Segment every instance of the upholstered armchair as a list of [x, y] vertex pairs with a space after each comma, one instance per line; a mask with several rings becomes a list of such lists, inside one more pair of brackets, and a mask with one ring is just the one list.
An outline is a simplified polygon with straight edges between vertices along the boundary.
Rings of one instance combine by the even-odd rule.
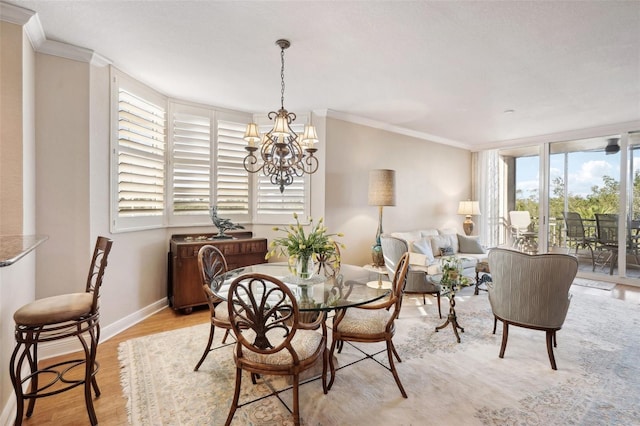
[[[495, 319], [503, 322], [503, 335], [499, 358], [504, 357], [508, 336], [509, 325], [545, 331], [548, 354], [552, 369], [557, 370], [553, 349], [556, 344], [556, 332], [562, 328], [570, 303], [569, 289], [577, 273], [578, 261], [574, 256], [563, 254], [551, 254], [531, 255], [513, 250], [495, 248], [490, 251], [488, 259], [493, 281], [487, 283], [489, 299]], [[494, 321], [494, 334], [497, 327]]]
[[[421, 267], [417, 265], [410, 265], [407, 275], [404, 293], [423, 294], [423, 303], [426, 303], [425, 294], [431, 294], [436, 296], [438, 308], [439, 317], [442, 318], [440, 303], [440, 286], [427, 280], [427, 276], [426, 267]], [[381, 235], [381, 245], [386, 269], [387, 269], [389, 278], [393, 281], [397, 265], [402, 256], [410, 250], [406, 241], [398, 238], [387, 235]]]

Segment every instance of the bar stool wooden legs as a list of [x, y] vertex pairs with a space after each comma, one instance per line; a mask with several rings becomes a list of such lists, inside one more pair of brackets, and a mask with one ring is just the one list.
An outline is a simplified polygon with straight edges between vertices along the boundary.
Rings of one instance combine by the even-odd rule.
[[[21, 425], [24, 412], [25, 399], [29, 401], [26, 416], [30, 417], [34, 410], [36, 399], [54, 395], [84, 384], [84, 395], [89, 419], [92, 425], [97, 425], [98, 421], [93, 406], [92, 387], [96, 397], [101, 394], [95, 376], [99, 367], [96, 361], [96, 356], [100, 333], [98, 296], [112, 241], [104, 237], [99, 237], [95, 247], [84, 293], [74, 293], [39, 299], [20, 308], [14, 313], [16, 346], [10, 360], [10, 375], [16, 397], [17, 405], [15, 425]], [[38, 344], [75, 337], [80, 341], [84, 357], [47, 366], [38, 366]], [[23, 378], [23, 367], [26, 361], [30, 372]], [[29, 381], [28, 389], [25, 393], [24, 386]]]

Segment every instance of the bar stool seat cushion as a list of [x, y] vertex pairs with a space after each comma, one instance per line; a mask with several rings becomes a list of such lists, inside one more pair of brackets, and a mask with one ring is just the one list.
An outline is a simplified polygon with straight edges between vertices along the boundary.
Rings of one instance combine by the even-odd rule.
[[74, 293], [55, 296], [40, 299], [23, 306], [14, 313], [14, 320], [16, 324], [27, 326], [36, 326], [49, 324], [53, 324], [76, 320], [90, 312], [92, 307], [93, 299], [93, 293], [84, 292], [82, 293]]

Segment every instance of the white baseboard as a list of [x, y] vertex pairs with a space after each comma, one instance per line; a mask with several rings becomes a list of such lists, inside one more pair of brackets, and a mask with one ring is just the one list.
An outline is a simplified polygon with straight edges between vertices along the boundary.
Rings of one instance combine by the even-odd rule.
[[[101, 328], [101, 339], [100, 344], [154, 314], [168, 305], [168, 299], [164, 298], [147, 306], [142, 309], [127, 316], [113, 323]], [[40, 360], [49, 358], [74, 352], [81, 350], [77, 339], [71, 338], [39, 345], [38, 351]], [[13, 425], [16, 412], [16, 405], [15, 394], [12, 392], [0, 415], [0, 425], [5, 426]]]

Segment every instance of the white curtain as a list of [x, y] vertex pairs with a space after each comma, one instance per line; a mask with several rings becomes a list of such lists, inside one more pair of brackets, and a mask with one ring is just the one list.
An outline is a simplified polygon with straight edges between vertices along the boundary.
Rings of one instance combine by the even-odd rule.
[[498, 150], [487, 150], [480, 152], [474, 153], [473, 157], [474, 173], [474, 180], [473, 184], [474, 196], [479, 202], [481, 214], [477, 219], [479, 223], [479, 234], [481, 243], [487, 247], [497, 247], [500, 243], [500, 229], [501, 223], [499, 207], [500, 203], [499, 162], [499, 157]]

